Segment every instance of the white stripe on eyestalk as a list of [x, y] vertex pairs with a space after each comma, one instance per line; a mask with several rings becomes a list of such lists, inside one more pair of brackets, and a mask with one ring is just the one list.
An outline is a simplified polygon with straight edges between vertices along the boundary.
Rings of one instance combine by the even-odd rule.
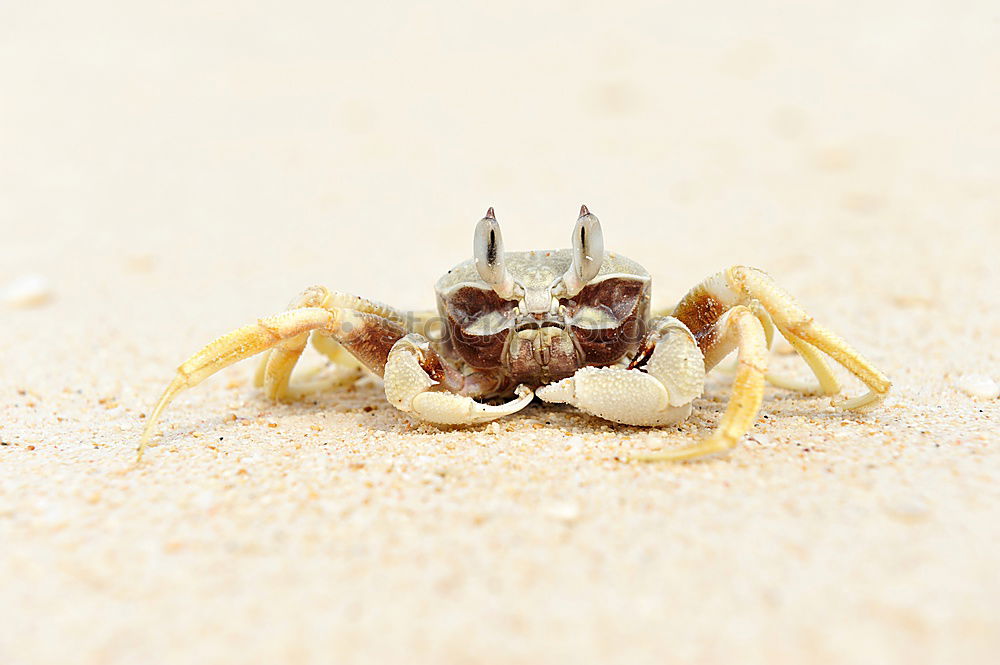
[[485, 217], [478, 222], [475, 233], [474, 244], [474, 255], [476, 267], [481, 278], [502, 298], [508, 299], [512, 296], [514, 288], [514, 280], [506, 266], [502, 235], [492, 207], [487, 212]]
[[567, 296], [571, 297], [577, 294], [589, 282], [597, 276], [604, 259], [604, 251], [603, 234], [599, 220], [583, 205], [574, 229], [572, 239], [573, 253], [572, 264], [563, 277]]

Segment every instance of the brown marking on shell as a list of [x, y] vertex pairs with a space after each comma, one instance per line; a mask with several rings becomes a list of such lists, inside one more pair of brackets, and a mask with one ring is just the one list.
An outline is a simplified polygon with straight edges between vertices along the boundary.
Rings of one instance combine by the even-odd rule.
[[728, 309], [725, 305], [709, 293], [702, 285], [688, 293], [675, 309], [673, 316], [683, 322], [694, 336], [703, 352], [713, 336], [714, 324]]
[[649, 296], [648, 281], [624, 277], [612, 277], [588, 285], [575, 297], [565, 303], [570, 317], [584, 307], [603, 309], [619, 323], [614, 327], [590, 329], [579, 326], [571, 326], [572, 332], [584, 356], [583, 363], [587, 365], [610, 365], [637, 348], [643, 336], [645, 323], [649, 313]]
[[345, 325], [337, 337], [338, 342], [369, 369], [379, 376], [383, 375], [389, 352], [395, 342], [407, 334], [407, 330], [399, 324], [374, 314], [362, 313], [355, 313], [349, 330]]
[[628, 369], [637, 369], [645, 366], [655, 349], [656, 343], [661, 336], [655, 331], [649, 331], [644, 337], [642, 342], [628, 366]]
[[433, 349], [429, 349], [424, 352], [423, 357], [419, 363], [421, 367], [428, 375], [431, 379], [440, 383], [446, 379], [446, 371], [445, 366], [440, 356]]
[[494, 291], [470, 287], [462, 287], [451, 293], [440, 307], [447, 321], [448, 332], [447, 341], [458, 355], [471, 366], [478, 369], [488, 369], [501, 367], [504, 348], [510, 331], [509, 327], [503, 328], [491, 334], [478, 334], [469, 331], [469, 326], [482, 317], [494, 313], [500, 313], [506, 317], [515, 307], [514, 303], [500, 298]]

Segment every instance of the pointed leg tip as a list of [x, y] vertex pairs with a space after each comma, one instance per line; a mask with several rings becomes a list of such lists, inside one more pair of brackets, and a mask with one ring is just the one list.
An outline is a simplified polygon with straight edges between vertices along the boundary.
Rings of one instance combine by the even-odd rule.
[[726, 437], [720, 437], [716, 435], [711, 435], [698, 443], [656, 452], [630, 454], [629, 459], [634, 462], [641, 463], [658, 463], [662, 462], [679, 463], [703, 462], [726, 457], [735, 449], [737, 443], [731, 441]]

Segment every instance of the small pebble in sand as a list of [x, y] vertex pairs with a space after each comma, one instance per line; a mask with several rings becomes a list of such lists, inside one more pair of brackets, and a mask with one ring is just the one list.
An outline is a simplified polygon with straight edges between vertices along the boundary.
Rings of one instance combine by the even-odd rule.
[[52, 298], [52, 291], [49, 281], [41, 275], [33, 274], [27, 274], [16, 278], [7, 284], [0, 292], [0, 298], [4, 303], [13, 307], [26, 308], [43, 305]]
[[580, 516], [580, 508], [575, 502], [569, 501], [558, 501], [550, 504], [545, 507], [544, 512], [548, 517], [562, 522], [569, 523], [573, 522]]
[[960, 390], [974, 399], [983, 400], [989, 400], [996, 399], [1000, 394], [1000, 386], [991, 378], [982, 374], [967, 374], [956, 379], [954, 385]]

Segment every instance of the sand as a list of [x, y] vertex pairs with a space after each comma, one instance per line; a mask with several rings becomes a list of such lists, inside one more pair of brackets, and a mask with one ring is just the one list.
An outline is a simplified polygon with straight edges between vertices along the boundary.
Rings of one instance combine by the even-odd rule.
[[[988, 383], [999, 380], [1000, 116], [1000, 24], [991, 2], [912, 6], [884, 1], [853, 8], [833, 3], [752, 8], [741, 3], [474, 9], [455, 2], [389, 7], [224, 3], [21, 3], [0, 8], [0, 288], [16, 287], [0, 308], [0, 663], [992, 663], [1000, 659], [1000, 406]], [[827, 401], [769, 389], [756, 428], [728, 458], [690, 465], [635, 465], [621, 461], [626, 452], [686, 444], [709, 432], [725, 407], [729, 377], [715, 372], [688, 423], [661, 431], [614, 426], [570, 409], [538, 405], [496, 424], [456, 430], [424, 425], [388, 406], [376, 379], [299, 404], [272, 405], [250, 385], [251, 363], [238, 364], [176, 400], [142, 466], [132, 464], [143, 420], [179, 362], [212, 337], [277, 310], [306, 285], [320, 283], [406, 307], [431, 307], [435, 278], [470, 253], [474, 222], [493, 204], [511, 249], [564, 247], [581, 202], [602, 217], [607, 245], [649, 267], [658, 304], [670, 304], [704, 276], [736, 262], [760, 266], [891, 376], [895, 388], [883, 408], [864, 417], [836, 411]], [[806, 367], [778, 348], [773, 367], [806, 378]]]

